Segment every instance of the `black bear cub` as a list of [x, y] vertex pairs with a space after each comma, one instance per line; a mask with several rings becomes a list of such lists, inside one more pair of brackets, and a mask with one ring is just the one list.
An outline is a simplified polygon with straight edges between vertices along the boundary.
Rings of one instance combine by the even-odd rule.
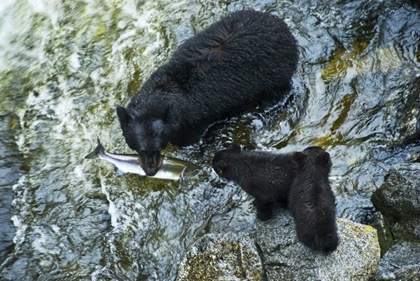
[[213, 168], [218, 175], [227, 180], [235, 182], [246, 192], [255, 198], [254, 203], [257, 210], [257, 217], [261, 220], [265, 221], [271, 218], [273, 214], [273, 208], [276, 203], [283, 207], [287, 207], [289, 190], [298, 171], [298, 163], [303, 162], [304, 154], [300, 152], [285, 154], [276, 154], [268, 152], [258, 151], [242, 151], [238, 144], [233, 144], [227, 149], [218, 151], [215, 155], [212, 161]]
[[291, 78], [296, 69], [298, 60], [298, 51], [295, 39], [284, 22], [276, 16], [251, 10], [243, 10], [228, 15], [181, 44], [168, 62], [157, 69], [143, 85], [138, 93], [134, 95], [126, 108], [119, 106], [117, 112], [122, 131], [128, 146], [139, 154], [140, 163], [148, 177], [156, 174], [162, 163], [161, 151], [170, 143], [179, 146], [190, 145], [198, 141], [209, 125], [215, 122], [244, 112], [257, 106], [271, 104], [284, 96], [291, 88]]
[[339, 241], [336, 226], [336, 216], [335, 197], [331, 189], [329, 181], [329, 175], [332, 165], [329, 153], [319, 147], [308, 147], [303, 152], [307, 157], [299, 164], [301, 168], [294, 181], [289, 194], [289, 208], [295, 221], [298, 240], [305, 245], [313, 250], [327, 253], [336, 250]]

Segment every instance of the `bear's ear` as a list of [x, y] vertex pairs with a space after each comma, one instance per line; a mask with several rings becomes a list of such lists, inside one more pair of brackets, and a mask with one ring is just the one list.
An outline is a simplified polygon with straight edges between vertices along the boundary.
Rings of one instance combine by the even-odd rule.
[[297, 163], [299, 167], [299, 168], [303, 167], [306, 161], [307, 157], [307, 155], [302, 152], [296, 152], [293, 154], [293, 158]]
[[321, 152], [316, 158], [316, 163], [322, 165], [329, 165], [327, 164], [331, 161], [329, 153], [325, 151]]
[[218, 175], [222, 175], [225, 170], [226, 170], [227, 166], [227, 165], [226, 161], [222, 160], [220, 160], [215, 163], [214, 162], [213, 168]]
[[232, 143], [228, 148], [227, 150], [230, 152], [238, 153], [241, 152], [241, 147], [240, 145], [236, 143]]
[[131, 118], [129, 113], [128, 110], [121, 106], [117, 106], [117, 114], [119, 121], [121, 125], [123, 124], [127, 124], [128, 122]]

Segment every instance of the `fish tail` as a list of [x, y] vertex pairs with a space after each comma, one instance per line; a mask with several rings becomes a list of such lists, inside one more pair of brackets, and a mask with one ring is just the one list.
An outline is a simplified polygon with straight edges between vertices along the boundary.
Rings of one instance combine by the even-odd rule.
[[103, 154], [105, 150], [101, 143], [100, 142], [99, 138], [97, 139], [98, 143], [97, 147], [92, 152], [85, 156], [85, 159], [94, 159], [98, 158], [98, 155]]

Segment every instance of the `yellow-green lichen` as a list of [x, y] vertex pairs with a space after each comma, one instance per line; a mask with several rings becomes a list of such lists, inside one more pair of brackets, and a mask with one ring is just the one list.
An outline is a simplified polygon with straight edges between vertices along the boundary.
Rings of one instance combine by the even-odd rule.
[[345, 74], [348, 68], [353, 67], [357, 69], [355, 70], [360, 70], [362, 67], [362, 63], [355, 60], [365, 50], [368, 45], [368, 42], [361, 41], [363, 42], [356, 42], [354, 45], [352, 51], [348, 52], [344, 49], [339, 49], [330, 61], [326, 68], [322, 71], [321, 78], [326, 82], [334, 78], [342, 76]]

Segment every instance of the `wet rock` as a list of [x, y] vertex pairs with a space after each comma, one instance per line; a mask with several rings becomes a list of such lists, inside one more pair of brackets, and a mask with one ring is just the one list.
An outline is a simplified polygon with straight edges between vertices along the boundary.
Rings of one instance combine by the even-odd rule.
[[382, 256], [391, 248], [394, 243], [394, 239], [393, 239], [391, 231], [388, 224], [383, 216], [380, 212], [376, 212], [372, 217], [370, 225], [376, 229], [377, 230], [378, 238], [381, 249], [381, 256]]
[[6, 187], [0, 186], [0, 264], [6, 259], [8, 255], [12, 252], [14, 244], [13, 243], [13, 238], [15, 234], [15, 229], [12, 223], [11, 218], [11, 207], [12, 198], [13, 194], [12, 187]]
[[383, 215], [390, 228], [395, 240], [403, 240], [416, 242], [420, 242], [420, 163], [405, 163], [396, 165], [389, 171], [384, 183], [373, 194], [371, 199], [374, 205]]
[[370, 224], [374, 213], [375, 208], [374, 208], [372, 203], [369, 199], [361, 198], [354, 196], [350, 198], [343, 198], [338, 200], [336, 208], [337, 208], [337, 217], [347, 219], [352, 221], [363, 224]]
[[16, 231], [11, 220], [12, 214], [11, 205], [13, 198], [13, 186], [18, 180], [22, 173], [21, 166], [21, 156], [16, 144], [14, 143], [15, 137], [15, 130], [19, 128], [18, 116], [12, 113], [0, 112], [0, 133], [1, 137], [0, 142], [0, 264], [5, 260], [12, 251], [14, 246], [13, 239]]
[[420, 242], [420, 218], [412, 218], [412, 219], [405, 221], [396, 222], [395, 224], [391, 226], [391, 230], [393, 234], [395, 240], [404, 240], [409, 241]]
[[402, 93], [405, 102], [402, 104], [396, 114], [395, 120], [398, 127], [401, 138], [401, 146], [405, 146], [412, 143], [419, 143], [420, 139], [420, 101], [419, 97], [420, 91], [420, 77], [416, 77], [407, 90]]
[[381, 260], [379, 264], [375, 280], [379, 281], [392, 280], [409, 280], [416, 281], [420, 280], [420, 243], [415, 243], [407, 242], [403, 241], [394, 245], [384, 256]]
[[284, 210], [276, 213], [275, 218], [267, 222], [257, 222], [256, 247], [253, 236], [245, 233], [209, 234], [196, 242], [190, 249], [181, 262], [178, 271], [177, 280], [298, 280], [368, 280], [375, 275], [380, 256], [380, 250], [376, 230], [370, 226], [359, 224], [346, 219], [337, 219], [340, 243], [336, 251], [328, 255], [312, 251], [297, 241], [293, 219], [288, 211]]
[[225, 234], [209, 234], [205, 236], [192, 245], [188, 252], [184, 257], [179, 266], [176, 280], [180, 281], [213, 280], [262, 280], [263, 276], [263, 271], [261, 261], [253, 238], [247, 233], [229, 233]]
[[338, 219], [337, 223], [339, 232], [340, 242], [337, 250], [328, 256], [321, 253], [313, 252], [297, 241], [295, 230], [295, 226], [293, 220], [288, 211], [281, 211], [273, 219], [267, 222], [258, 222], [256, 240], [261, 250], [268, 280], [368, 280], [375, 275], [378, 262], [380, 258], [380, 250], [376, 230], [369, 226], [360, 224], [344, 219]]

